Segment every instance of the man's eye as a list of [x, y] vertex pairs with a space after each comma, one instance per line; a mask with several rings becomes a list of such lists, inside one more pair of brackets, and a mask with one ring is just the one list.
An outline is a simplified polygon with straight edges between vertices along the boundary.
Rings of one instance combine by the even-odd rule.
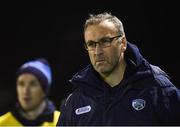
[[33, 80], [34, 81], [30, 81], [30, 85], [34, 87], [37, 86], [38, 82]]
[[103, 43], [111, 42], [111, 39], [109, 38], [105, 38], [100, 41]]
[[18, 86], [19, 86], [23, 87], [25, 84], [23, 81], [19, 81], [17, 82]]
[[87, 46], [94, 46], [96, 44], [94, 43], [87, 43]]

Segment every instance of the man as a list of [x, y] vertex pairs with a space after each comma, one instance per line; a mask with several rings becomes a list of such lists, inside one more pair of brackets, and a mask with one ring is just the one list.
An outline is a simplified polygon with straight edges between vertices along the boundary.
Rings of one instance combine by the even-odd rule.
[[61, 115], [57, 125], [79, 125], [77, 126], [86, 125], [180, 125], [180, 110], [179, 91], [170, 81], [166, 73], [156, 66], [152, 65], [146, 60], [143, 57], [136, 46], [127, 41], [123, 27], [123, 25], [119, 19], [109, 13], [101, 13], [103, 14], [92, 15], [86, 21], [84, 28], [85, 47], [88, 52], [91, 64], [81, 71], [76, 74], [70, 81], [76, 88], [67, 98], [62, 107]]
[[60, 112], [56, 110], [55, 111], [55, 107], [51, 101], [49, 101], [47, 96], [52, 82], [51, 71], [50, 67], [47, 61], [46, 60], [41, 58], [42, 59], [39, 59], [27, 62], [21, 66], [17, 73], [17, 83], [16, 87], [17, 91], [18, 102], [14, 109], [0, 117], [0, 126], [55, 126], [57, 123]]

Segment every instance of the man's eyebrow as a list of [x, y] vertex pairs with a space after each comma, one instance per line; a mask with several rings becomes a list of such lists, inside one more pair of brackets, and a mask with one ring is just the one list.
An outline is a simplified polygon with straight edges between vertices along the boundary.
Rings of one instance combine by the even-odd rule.
[[101, 38], [97, 41], [88, 40], [86, 43], [96, 43], [100, 41], [105, 39], [109, 39], [111, 37], [106, 36]]
[[89, 40], [85, 43], [98, 43], [95, 41]]

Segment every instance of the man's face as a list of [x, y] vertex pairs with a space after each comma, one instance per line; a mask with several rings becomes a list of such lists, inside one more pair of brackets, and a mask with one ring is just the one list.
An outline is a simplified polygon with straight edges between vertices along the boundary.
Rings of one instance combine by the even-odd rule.
[[[120, 45], [121, 45], [118, 41], [119, 38], [112, 39], [111, 46], [103, 48], [98, 44], [94, 50], [88, 50], [88, 55], [89, 53], [90, 60], [93, 66], [96, 71], [102, 74], [108, 74], [112, 72], [115, 69], [119, 62], [121, 51]], [[89, 42], [99, 42], [97, 41], [102, 40], [105, 38], [110, 38], [118, 35], [118, 31], [114, 24], [113, 23], [106, 20], [107, 21], [104, 21], [99, 24], [92, 25], [88, 26], [86, 30], [85, 31], [85, 40], [86, 44]]]
[[33, 75], [28, 73], [23, 73], [25, 74], [21, 74], [17, 79], [17, 90], [18, 100], [22, 108], [26, 111], [31, 111], [37, 108], [41, 103], [45, 96], [45, 95], [38, 79]]

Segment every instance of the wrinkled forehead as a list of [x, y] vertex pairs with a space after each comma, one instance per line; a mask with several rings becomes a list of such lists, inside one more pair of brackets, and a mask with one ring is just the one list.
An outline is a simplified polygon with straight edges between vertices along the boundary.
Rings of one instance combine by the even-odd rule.
[[84, 36], [86, 42], [89, 40], [99, 40], [101, 38], [106, 37], [110, 37], [116, 35], [117, 35], [118, 31], [118, 30], [114, 24], [114, 23], [107, 20], [104, 21], [97, 24], [89, 25], [85, 31]]

